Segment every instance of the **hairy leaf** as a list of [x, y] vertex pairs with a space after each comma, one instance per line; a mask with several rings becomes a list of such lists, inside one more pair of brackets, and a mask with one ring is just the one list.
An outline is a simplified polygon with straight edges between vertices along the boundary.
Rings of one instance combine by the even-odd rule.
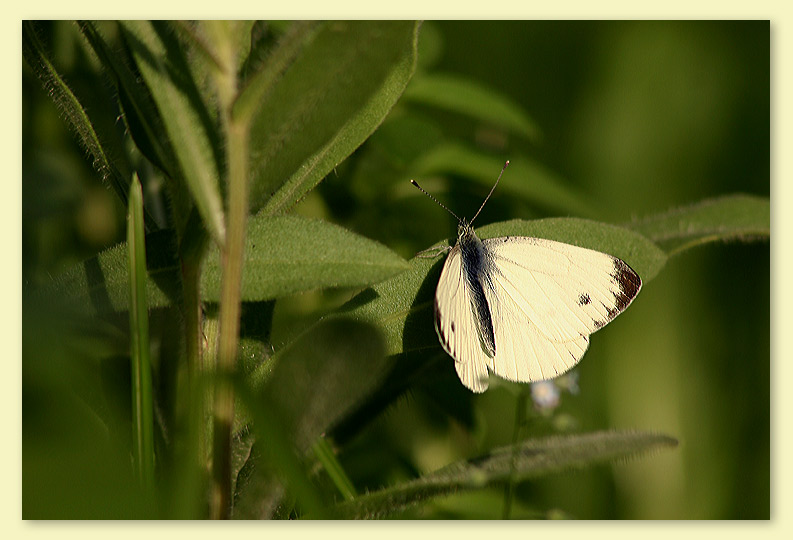
[[[344, 287], [363, 286], [381, 281], [408, 268], [407, 262], [384, 246], [327, 222], [294, 216], [260, 216], [249, 218], [245, 245], [242, 284], [242, 301], [267, 300], [299, 292], [326, 287]], [[219, 300], [221, 279], [220, 252], [216, 248], [208, 254], [202, 275], [202, 290], [205, 300], [214, 301]]]
[[143, 21], [125, 21], [121, 26], [134, 58], [159, 110], [184, 178], [205, 225], [215, 241], [222, 244], [225, 234], [222, 200], [219, 185], [219, 160], [211, 140], [213, 128], [195, 83], [189, 76], [190, 72], [181, 49], [166, 29], [160, 28], [160, 24]]
[[[368, 324], [350, 320], [338, 319], [321, 322], [308, 331], [272, 360], [275, 366], [267, 366], [270, 373], [263, 386], [255, 384], [247, 403], [254, 419], [254, 429], [266, 435], [274, 424], [298, 457], [305, 456], [316, 439], [332, 426], [348, 411], [376, 388], [388, 371], [384, 343], [377, 329]], [[238, 480], [237, 502], [235, 508], [235, 517], [270, 517], [282, 493], [280, 486], [274, 480], [283, 460], [288, 463], [293, 459], [288, 455], [270, 455], [266, 461], [254, 453], [251, 462], [240, 473], [245, 475]], [[282, 473], [282, 479], [289, 485], [290, 477]], [[299, 473], [293, 481], [301, 481]]]
[[627, 225], [644, 235], [666, 251], [670, 256], [699, 245], [711, 242], [726, 241], [747, 241], [770, 238], [770, 202], [767, 198], [741, 194], [734, 194], [703, 201], [697, 204], [654, 215]]
[[323, 24], [281, 78], [270, 88], [266, 102], [260, 108], [253, 122], [251, 136], [251, 169], [253, 173], [250, 196], [251, 208], [255, 211], [263, 207], [263, 212], [269, 215], [284, 213], [314, 187], [373, 132], [400, 96], [413, 72], [415, 64], [418, 23], [406, 21], [331, 21]]
[[501, 447], [482, 457], [449, 465], [435, 472], [415, 480], [361, 496], [352, 501], [339, 504], [335, 509], [343, 519], [374, 519], [383, 517], [438, 496], [480, 488], [493, 483], [506, 481], [510, 476], [517, 481], [529, 479], [568, 469], [581, 468], [598, 463], [622, 460], [644, 452], [677, 446], [677, 440], [667, 435], [638, 432], [603, 431], [580, 435], [570, 435], [528, 440], [513, 446]]

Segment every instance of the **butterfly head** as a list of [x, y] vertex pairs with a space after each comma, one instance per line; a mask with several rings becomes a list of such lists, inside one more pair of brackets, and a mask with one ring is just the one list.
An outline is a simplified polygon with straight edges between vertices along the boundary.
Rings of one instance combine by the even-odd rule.
[[458, 236], [458, 240], [465, 240], [475, 236], [475, 234], [472, 225], [465, 218], [461, 218], [458, 223], [458, 231], [457, 229]]

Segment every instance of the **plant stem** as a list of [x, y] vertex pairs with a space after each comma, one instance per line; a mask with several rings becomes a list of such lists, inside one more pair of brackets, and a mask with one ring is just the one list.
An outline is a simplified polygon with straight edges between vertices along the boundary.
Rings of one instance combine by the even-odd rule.
[[211, 497], [211, 518], [216, 519], [230, 518], [231, 506], [231, 447], [234, 411], [234, 392], [227, 377], [235, 372], [241, 309], [240, 302], [242, 269], [248, 205], [247, 183], [249, 127], [245, 119], [232, 119], [231, 110], [237, 89], [235, 52], [232, 45], [232, 22], [209, 22], [206, 28], [214, 40], [223, 68], [216, 71], [215, 76], [221, 108], [221, 116], [226, 138], [228, 185], [228, 200], [226, 245], [222, 247], [222, 263], [223, 269], [219, 321], [219, 333], [217, 367], [217, 383], [215, 389], [213, 444], [213, 483]]
[[521, 431], [526, 421], [526, 409], [530, 393], [530, 388], [527, 384], [520, 392], [517, 398], [516, 403], [515, 423], [513, 427], [512, 448], [512, 455], [510, 463], [510, 469], [504, 493], [504, 504], [502, 514], [502, 519], [506, 520], [510, 519], [512, 501], [514, 490], [514, 476], [516, 467], [517, 449], [517, 443], [520, 438]]

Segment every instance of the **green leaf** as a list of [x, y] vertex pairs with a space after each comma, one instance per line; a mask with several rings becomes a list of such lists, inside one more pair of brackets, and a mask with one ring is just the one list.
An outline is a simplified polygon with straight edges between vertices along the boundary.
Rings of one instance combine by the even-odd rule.
[[248, 77], [233, 106], [233, 116], [235, 120], [240, 120], [254, 118], [257, 111], [265, 101], [274, 85], [318, 30], [317, 22], [307, 21], [296, 21], [288, 30], [268, 57], [268, 61], [255, 73]]
[[515, 481], [522, 481], [569, 469], [579, 469], [599, 463], [621, 460], [654, 450], [677, 447], [678, 441], [668, 435], [626, 431], [604, 431], [586, 434], [558, 436], [541, 439], [531, 439], [515, 445], [498, 448], [485, 456], [470, 460], [451, 464], [435, 472], [412, 481], [361, 496], [352, 501], [339, 504], [335, 509], [343, 519], [373, 519], [380, 518], [436, 497], [462, 491], [478, 489], [491, 484], [506, 482], [511, 476]]
[[646, 236], [667, 252], [671, 256], [696, 246], [712, 242], [741, 241], [750, 241], [770, 238], [770, 202], [768, 198], [741, 194], [734, 194], [706, 200], [694, 205], [651, 216], [627, 225]]
[[215, 155], [210, 133], [213, 128], [195, 83], [189, 76], [190, 71], [181, 49], [167, 30], [147, 21], [125, 21], [120, 24], [133, 56], [158, 108], [170, 141], [180, 165], [182, 174], [208, 231], [217, 243], [223, 244], [225, 234], [222, 199], [220, 194], [218, 159]]
[[[383, 245], [326, 222], [293, 216], [259, 216], [249, 218], [244, 256], [242, 301], [267, 300], [295, 293], [327, 287], [359, 287], [377, 283], [409, 268], [408, 263]], [[76, 307], [81, 307], [89, 312], [124, 311], [129, 306], [126, 243], [121, 243], [73, 267], [55, 278], [51, 285], [42, 290], [41, 295], [60, 290]], [[172, 304], [180, 295], [180, 265], [176, 255], [176, 237], [172, 230], [147, 234], [146, 247], [148, 259], [147, 301], [150, 307], [161, 307]], [[217, 302], [220, 296], [221, 271], [219, 251], [216, 246], [208, 253], [201, 279], [203, 300]]]
[[334, 21], [324, 23], [285, 73], [270, 89], [268, 97], [253, 121], [251, 135], [251, 169], [253, 173], [250, 195], [251, 208], [271, 215], [285, 212], [321, 181], [335, 167], [358, 147], [378, 126], [402, 93], [415, 67], [418, 23], [403, 21]]
[[[53, 279], [52, 283], [41, 290], [39, 294], [44, 295], [56, 293], [68, 299], [74, 308], [89, 313], [102, 313], [110, 311], [126, 311], [129, 307], [129, 276], [127, 266], [127, 243], [123, 242], [102, 252], [96, 256], [74, 266]], [[176, 249], [176, 238], [172, 230], [162, 230], [146, 235], [147, 270], [146, 297], [149, 307], [161, 307], [172, 304], [174, 299], [178, 297], [180, 288], [179, 264], [175, 257]]]
[[[381, 244], [357, 235], [331, 223], [294, 216], [268, 216], [260, 215], [249, 219], [243, 257], [242, 296], [243, 301], [267, 300], [299, 292], [326, 287], [356, 287], [378, 282], [408, 268], [406, 261]], [[205, 300], [218, 301], [220, 294], [221, 270], [219, 249], [215, 248], [208, 254], [202, 275], [202, 292]]]
[[[307, 455], [314, 441], [330, 428], [348, 411], [376, 388], [384, 378], [388, 367], [383, 340], [376, 328], [365, 323], [341, 319], [320, 322], [270, 360], [275, 366], [267, 366], [271, 371], [264, 385], [254, 379], [250, 381], [253, 398], [248, 398], [247, 405], [251, 410], [256, 430], [269, 430], [274, 422], [300, 457]], [[260, 461], [255, 468], [261, 472], [238, 480], [238, 501], [235, 505], [235, 517], [270, 517], [280, 496], [278, 486], [272, 482], [273, 471], [279, 470], [281, 463], [272, 461], [275, 456], [271, 456], [271, 472], [263, 473], [263, 465]], [[292, 461], [287, 454], [286, 461]]]
[[[361, 293], [341, 309], [351, 316], [375, 323], [385, 332], [388, 355], [417, 350], [440, 348], [434, 329], [432, 315], [434, 293], [445, 257], [433, 259], [416, 257], [410, 261], [410, 269]], [[656, 276], [665, 263], [666, 255], [650, 241], [633, 231], [615, 226], [577, 218], [550, 218], [536, 221], [511, 220], [484, 226], [476, 232], [482, 239], [509, 235], [539, 237], [568, 243], [610, 254], [623, 259], [637, 272], [645, 283]], [[440, 242], [437, 246], [448, 246], [449, 242]]]
[[146, 299], [146, 265], [145, 238], [143, 222], [143, 196], [138, 176], [134, 175], [130, 193], [128, 219], [128, 264], [130, 279], [129, 295], [131, 308], [129, 312], [131, 350], [130, 354], [131, 366], [133, 433], [133, 452], [135, 468], [139, 481], [147, 490], [154, 487], [153, 396], [151, 374], [148, 310]]
[[[593, 212], [583, 196], [567, 187], [566, 183], [555, 174], [538, 163], [525, 156], [515, 156], [502, 176], [498, 189], [500, 193], [515, 195], [531, 203], [537, 203], [550, 209], [583, 216], [592, 216]], [[492, 187], [505, 162], [459, 143], [446, 143], [435, 147], [417, 160], [413, 169], [415, 177], [419, 179], [424, 176], [442, 174], [454, 174], [473, 181], [485, 188], [484, 195]]]
[[494, 126], [499, 127], [525, 137], [533, 141], [540, 139], [540, 131], [535, 123], [518, 104], [502, 95], [471, 80], [448, 74], [425, 73], [414, 78], [405, 91], [404, 97], [407, 101], [435, 107], [465, 115]]

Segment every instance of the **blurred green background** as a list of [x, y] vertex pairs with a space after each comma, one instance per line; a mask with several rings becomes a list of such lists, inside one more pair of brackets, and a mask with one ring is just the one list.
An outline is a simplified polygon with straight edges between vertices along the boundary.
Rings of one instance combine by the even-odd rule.
[[[515, 102], [534, 123], [538, 136], [511, 133], [410, 98], [411, 87], [377, 132], [295, 209], [299, 213], [327, 219], [385, 244], [406, 257], [456, 232], [454, 220], [406, 182], [412, 176], [460, 215], [472, 216], [495, 179], [467, 181], [464, 158], [458, 171], [428, 166], [433, 150], [452, 144], [474, 155], [513, 162], [503, 181], [531, 185], [533, 177], [508, 178], [522, 163], [537, 167], [579, 201], [581, 210], [513, 196], [507, 188], [497, 191], [476, 223], [576, 214], [618, 224], [712, 197], [736, 192], [770, 196], [770, 34], [768, 21], [686, 22], [459, 22], [425, 22], [421, 29], [416, 82], [424, 74], [445, 74], [469, 80]], [[517, 486], [512, 517], [725, 519], [770, 518], [769, 291], [769, 245], [734, 243], [703, 246], [674, 257], [619, 320], [592, 338], [589, 352], [577, 368], [579, 393], [565, 395], [553, 416], [536, 416], [531, 434], [627, 427], [667, 433], [681, 440], [679, 448], [625, 463], [556, 475]], [[36, 78], [23, 66], [23, 483], [36, 491], [25, 504], [47, 506], [56, 495], [40, 491], [57, 469], [70, 464], [76, 482], [67, 493], [84, 495], [88, 504], [124, 507], [124, 497], [110, 504], [104, 496], [115, 492], [134, 500], [133, 491], [121, 489], [108, 472], [124, 470], [124, 453], [103, 448], [86, 449], [83, 441], [85, 395], [95, 391], [96, 371], [115, 372], [106, 362], [90, 362], [119, 353], [58, 345], [58, 323], [30, 303], [28, 293], [71, 265], [124, 239], [124, 206], [105, 188]], [[516, 397], [507, 385], [474, 397], [462, 389], [437, 391], [450, 382], [429, 375], [344, 447], [340, 459], [360, 491], [386, 486], [512, 440]], [[97, 122], [127, 145], [114, 96], [72, 23], [43, 24], [43, 36], [61, 72]], [[405, 513], [403, 517], [500, 518], [504, 490], [492, 489], [441, 499]], [[295, 322], [351, 296], [349, 291], [303, 294], [277, 303], [273, 343], [294, 332]], [[122, 393], [117, 404], [123, 424], [127, 399]]]

